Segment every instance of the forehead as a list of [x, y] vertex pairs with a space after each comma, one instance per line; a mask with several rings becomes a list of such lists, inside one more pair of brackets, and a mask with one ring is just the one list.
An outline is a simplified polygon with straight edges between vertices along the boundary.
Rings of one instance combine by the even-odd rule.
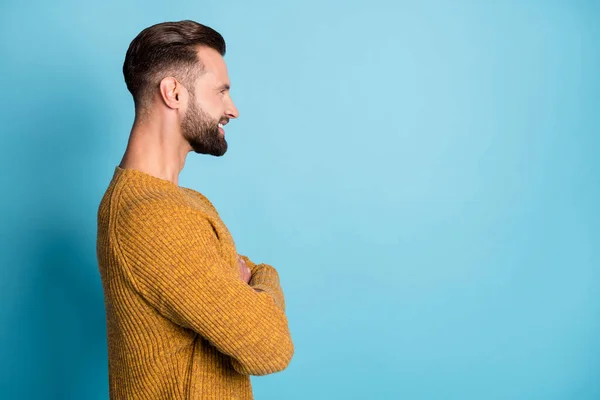
[[211, 48], [203, 46], [197, 50], [197, 54], [203, 65], [204, 72], [200, 77], [200, 79], [205, 78], [205, 79], [214, 80], [216, 84], [220, 84], [229, 83], [227, 67], [224, 59], [219, 52]]

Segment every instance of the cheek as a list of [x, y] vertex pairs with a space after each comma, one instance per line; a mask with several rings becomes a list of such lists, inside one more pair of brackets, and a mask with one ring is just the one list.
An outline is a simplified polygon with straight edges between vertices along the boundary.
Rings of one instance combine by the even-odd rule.
[[214, 92], [206, 91], [200, 91], [197, 93], [196, 106], [206, 114], [213, 118], [218, 118], [222, 115], [223, 109], [223, 100], [220, 95], [215, 95]]
[[223, 99], [220, 97], [218, 97], [214, 99], [213, 98], [211, 102], [206, 104], [204, 109], [209, 115], [215, 119], [220, 119], [224, 112], [225, 108]]

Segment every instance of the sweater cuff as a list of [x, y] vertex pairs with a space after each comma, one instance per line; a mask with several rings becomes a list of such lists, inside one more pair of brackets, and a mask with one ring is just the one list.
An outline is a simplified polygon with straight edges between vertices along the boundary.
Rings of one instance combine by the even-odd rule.
[[260, 290], [269, 295], [282, 310], [285, 311], [285, 302], [283, 292], [280, 285], [279, 276], [275, 268], [267, 264], [254, 264], [247, 256], [239, 255], [250, 269], [252, 276], [249, 282], [249, 284], [252, 288]]

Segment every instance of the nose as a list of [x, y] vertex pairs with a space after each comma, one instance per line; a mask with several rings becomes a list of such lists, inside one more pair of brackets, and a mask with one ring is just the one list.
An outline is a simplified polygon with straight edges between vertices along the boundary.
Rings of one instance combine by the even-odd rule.
[[232, 99], [229, 99], [225, 112], [227, 117], [231, 119], [234, 119], [239, 117], [239, 112]]

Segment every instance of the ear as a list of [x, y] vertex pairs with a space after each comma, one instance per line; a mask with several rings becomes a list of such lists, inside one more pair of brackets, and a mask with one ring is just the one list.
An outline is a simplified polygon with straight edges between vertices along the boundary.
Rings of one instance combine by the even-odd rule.
[[161, 97], [164, 103], [169, 107], [173, 109], [179, 109], [182, 105], [182, 94], [185, 89], [174, 77], [164, 77], [160, 82], [159, 88]]

